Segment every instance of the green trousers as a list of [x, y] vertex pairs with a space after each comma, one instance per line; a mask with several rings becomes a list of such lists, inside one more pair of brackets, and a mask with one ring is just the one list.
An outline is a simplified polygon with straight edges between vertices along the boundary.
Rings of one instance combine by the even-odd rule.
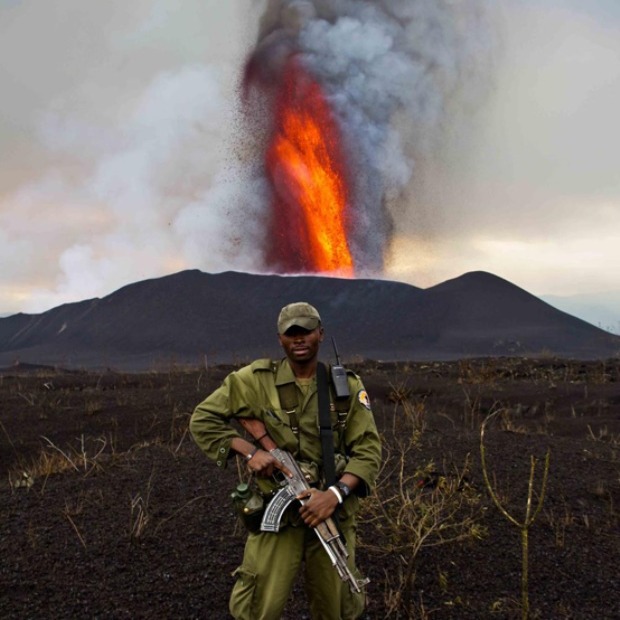
[[[234, 573], [237, 579], [230, 598], [230, 612], [236, 620], [279, 620], [287, 602], [297, 575], [303, 564], [305, 577], [305, 585], [312, 618], [316, 620], [353, 620], [362, 614], [365, 603], [365, 595], [352, 593], [348, 585], [340, 579], [321, 543], [313, 530], [303, 525], [295, 526], [288, 525], [277, 533], [250, 533], [247, 540], [242, 564]], [[355, 568], [355, 520], [353, 516], [341, 523], [341, 529], [347, 542], [349, 568], [356, 577], [360, 577]]]

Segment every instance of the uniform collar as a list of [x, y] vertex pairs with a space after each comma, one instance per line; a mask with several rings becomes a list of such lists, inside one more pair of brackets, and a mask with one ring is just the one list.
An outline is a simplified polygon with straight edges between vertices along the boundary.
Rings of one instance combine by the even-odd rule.
[[278, 386], [287, 384], [291, 383], [295, 383], [296, 379], [291, 367], [287, 358], [283, 358], [277, 369], [275, 381], [275, 385]]

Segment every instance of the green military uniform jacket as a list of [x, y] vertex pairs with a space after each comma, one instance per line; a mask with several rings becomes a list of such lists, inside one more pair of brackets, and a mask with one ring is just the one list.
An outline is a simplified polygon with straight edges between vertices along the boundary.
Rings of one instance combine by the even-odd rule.
[[[306, 393], [296, 380], [287, 359], [274, 361], [259, 360], [230, 374], [219, 387], [196, 408], [190, 421], [190, 430], [200, 448], [221, 467], [226, 467], [231, 451], [230, 445], [233, 438], [240, 436], [236, 428], [229, 424], [231, 418], [257, 418], [263, 421], [269, 434], [279, 447], [288, 451], [299, 461], [315, 463], [322, 469], [322, 454], [318, 423], [318, 401], [316, 379], [312, 379]], [[330, 392], [331, 412], [335, 452], [343, 466], [338, 467], [338, 476], [347, 471], [362, 480], [356, 491], [356, 495], [365, 496], [374, 485], [380, 465], [381, 449], [380, 441], [365, 389], [359, 376], [347, 370], [350, 396], [344, 407]], [[293, 383], [297, 392], [297, 406], [292, 416], [282, 408], [277, 387]]]

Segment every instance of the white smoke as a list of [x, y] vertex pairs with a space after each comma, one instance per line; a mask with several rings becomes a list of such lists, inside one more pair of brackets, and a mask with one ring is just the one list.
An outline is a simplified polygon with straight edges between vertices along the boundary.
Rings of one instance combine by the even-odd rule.
[[[255, 259], [263, 242], [257, 220], [251, 221], [249, 212], [262, 194], [261, 183], [248, 177], [248, 172], [226, 164], [228, 129], [233, 122], [231, 106], [222, 96], [221, 77], [213, 67], [193, 65], [157, 75], [137, 100], [126, 107], [127, 117], [114, 129], [48, 112], [41, 121], [39, 136], [59, 161], [80, 154], [78, 179], [71, 171], [71, 165], [61, 166], [9, 196], [12, 217], [3, 229], [10, 241], [4, 248], [8, 256], [17, 255], [25, 269], [24, 256], [45, 242], [51, 257], [59, 257], [49, 265], [50, 273], [42, 275], [24, 311], [41, 311], [41, 298], [47, 303], [96, 296], [116, 285], [197, 265], [210, 271], [257, 268]], [[14, 229], [15, 223], [29, 220], [27, 236]], [[41, 203], [49, 205], [41, 215]]]

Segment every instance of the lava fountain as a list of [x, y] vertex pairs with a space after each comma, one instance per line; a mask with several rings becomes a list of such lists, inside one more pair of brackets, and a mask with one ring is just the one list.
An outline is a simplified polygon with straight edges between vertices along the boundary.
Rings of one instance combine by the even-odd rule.
[[354, 264], [347, 239], [349, 196], [347, 173], [340, 132], [336, 119], [321, 86], [304, 68], [294, 54], [284, 64], [274, 97], [272, 127], [265, 155], [266, 173], [272, 192], [272, 206], [267, 237], [269, 245], [265, 253], [266, 264], [277, 272], [292, 273], [327, 273], [347, 277], [354, 277]]

